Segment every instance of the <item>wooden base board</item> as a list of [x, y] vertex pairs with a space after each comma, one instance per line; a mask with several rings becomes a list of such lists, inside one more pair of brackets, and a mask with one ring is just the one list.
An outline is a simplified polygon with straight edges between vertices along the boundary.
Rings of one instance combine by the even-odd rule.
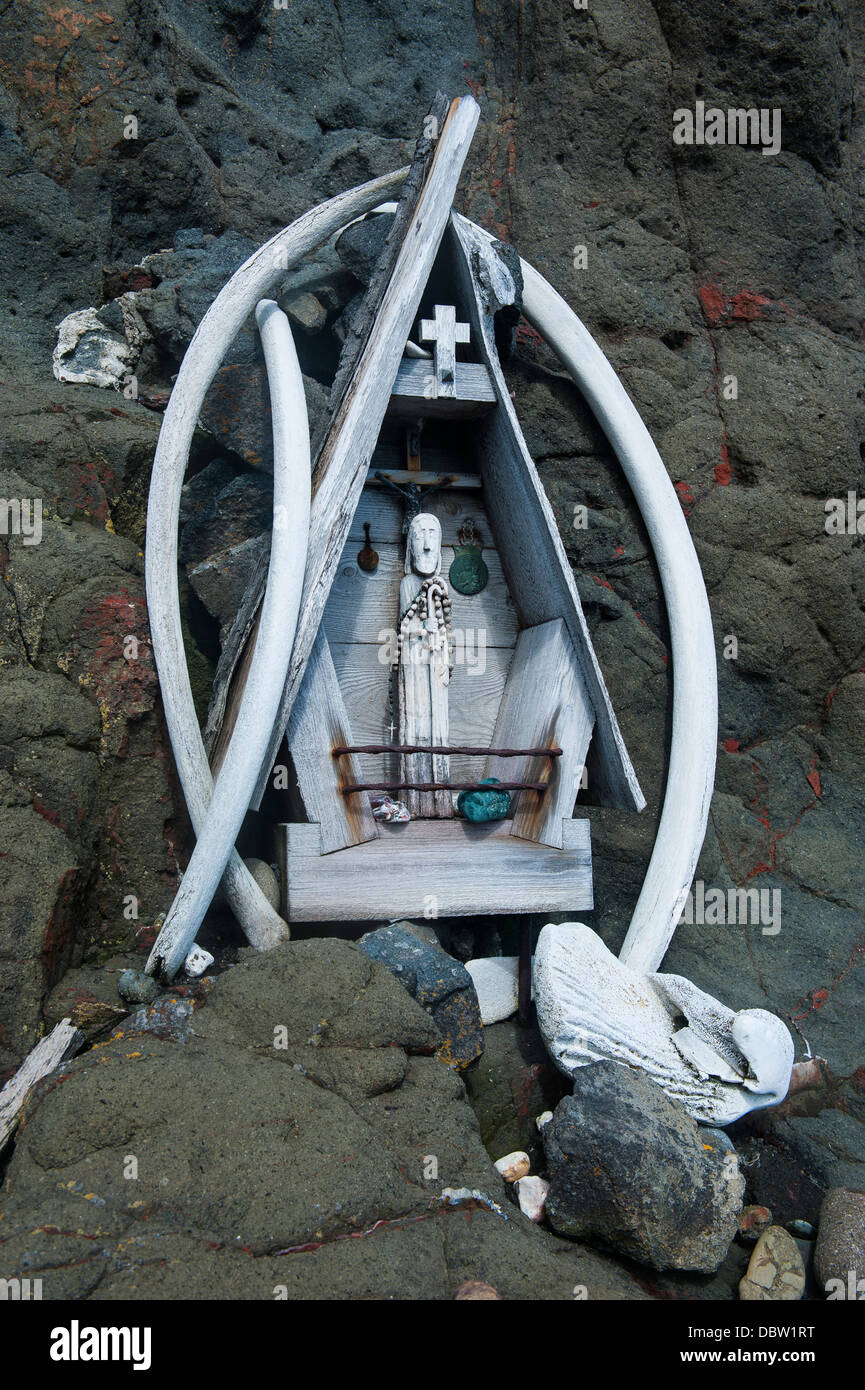
[[315, 824], [283, 824], [276, 827], [282, 881], [288, 892], [284, 912], [289, 921], [393, 920], [400, 917], [451, 916], [587, 911], [593, 907], [589, 821], [564, 819], [562, 850], [513, 837], [511, 820], [476, 826], [460, 820], [418, 820], [402, 825], [382, 824], [380, 838], [322, 856], [320, 827]]

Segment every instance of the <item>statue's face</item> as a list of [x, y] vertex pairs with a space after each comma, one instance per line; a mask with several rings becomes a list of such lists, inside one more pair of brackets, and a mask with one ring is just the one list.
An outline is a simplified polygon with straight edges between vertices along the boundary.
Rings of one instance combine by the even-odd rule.
[[415, 517], [411, 524], [408, 537], [408, 544], [412, 567], [415, 572], [423, 576], [430, 576], [436, 573], [440, 564], [441, 540], [441, 528], [438, 519], [431, 514], [422, 513]]

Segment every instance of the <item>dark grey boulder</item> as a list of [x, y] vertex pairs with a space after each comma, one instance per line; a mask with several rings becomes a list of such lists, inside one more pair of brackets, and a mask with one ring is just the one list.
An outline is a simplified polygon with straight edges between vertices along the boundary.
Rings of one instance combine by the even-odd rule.
[[341, 234], [335, 246], [342, 262], [364, 286], [368, 286], [384, 248], [393, 222], [393, 216], [383, 214], [354, 224]]
[[820, 1222], [814, 1254], [814, 1274], [821, 1291], [831, 1295], [830, 1281], [840, 1281], [840, 1288], [836, 1285], [834, 1292], [837, 1297], [855, 1297], [857, 1302], [865, 1296], [865, 1191], [857, 1191], [841, 1188], [832, 1188], [827, 1194], [820, 1211]]
[[444, 1039], [437, 1054], [460, 1072], [478, 1061], [484, 1050], [484, 1037], [477, 995], [471, 977], [465, 967], [441, 948], [432, 933], [409, 922], [399, 922], [366, 934], [356, 943], [365, 954], [385, 965], [432, 1017]]
[[[197, 1299], [449, 1299], [469, 1279], [484, 1279], [505, 1299], [644, 1298], [634, 1276], [604, 1256], [552, 1237], [505, 1208], [501, 1181], [485, 1153], [459, 1077], [428, 1053], [440, 1041], [432, 1020], [384, 967], [345, 941], [326, 939], [288, 943], [265, 955], [254, 953], [217, 980], [208, 1001], [187, 1020], [170, 995], [115, 1037], [78, 1057], [37, 1088], [22, 1122], [0, 1199], [5, 1277], [42, 1278], [44, 1299]], [[474, 1194], [454, 1203], [443, 1195], [445, 1187]]]
[[719, 1268], [735, 1235], [745, 1186], [736, 1155], [710, 1131], [702, 1130], [684, 1109], [642, 1073], [612, 1062], [598, 1062], [577, 1071], [573, 1096], [562, 1099], [543, 1134], [551, 1187], [545, 1211], [556, 1233], [595, 1242], [659, 1270], [681, 1269], [711, 1273]]

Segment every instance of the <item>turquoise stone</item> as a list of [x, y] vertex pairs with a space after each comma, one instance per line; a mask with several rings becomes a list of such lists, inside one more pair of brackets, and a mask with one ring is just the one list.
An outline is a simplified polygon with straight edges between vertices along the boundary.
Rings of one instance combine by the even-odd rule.
[[491, 791], [464, 791], [459, 794], [457, 802], [457, 809], [468, 821], [475, 823], [483, 823], [505, 819], [510, 811], [511, 799], [508, 791], [498, 791], [493, 789], [498, 783], [498, 778], [486, 778], [481, 785], [490, 785]]

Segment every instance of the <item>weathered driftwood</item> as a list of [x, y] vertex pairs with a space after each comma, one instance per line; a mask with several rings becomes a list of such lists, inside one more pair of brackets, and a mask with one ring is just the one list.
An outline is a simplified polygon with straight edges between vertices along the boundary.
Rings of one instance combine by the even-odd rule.
[[325, 632], [320, 630], [297, 698], [291, 711], [287, 733], [288, 744], [308, 819], [321, 827], [321, 853], [327, 854], [376, 838], [380, 832], [365, 794], [343, 795], [343, 786], [362, 781], [359, 762], [349, 754], [338, 760], [332, 756], [332, 747], [351, 740], [351, 727]]
[[279, 704], [297, 624], [306, 558], [310, 501], [310, 444], [303, 381], [287, 317], [273, 301], [262, 299], [256, 310], [270, 389], [274, 456], [273, 529], [267, 582], [253, 653], [230, 744], [216, 778], [204, 824], [198, 829], [197, 842], [181, 884], [147, 962], [146, 970], [170, 980], [183, 964], [222, 877], [248, 807], [252, 789], [268, 743], [269, 733]]
[[[212, 788], [212, 779], [195, 712], [183, 644], [177, 582], [177, 532], [181, 492], [189, 448], [204, 396], [231, 342], [259, 299], [300, 259], [317, 248], [348, 221], [364, 213], [399, 185], [405, 174], [404, 169], [351, 190], [304, 214], [253, 254], [217, 296], [201, 322], [186, 353], [164, 417], [154, 461], [148, 506], [146, 568], [149, 618], [165, 713], [175, 760], [192, 822], [198, 832], [204, 824]], [[286, 928], [234, 851], [231, 856], [223, 882], [231, 907], [251, 942], [263, 949], [281, 939]]]
[[379, 434], [402, 353], [450, 215], [451, 204], [480, 111], [470, 96], [454, 101], [437, 143], [434, 159], [355, 370], [334, 415], [315, 468], [308, 557], [300, 620], [281, 706], [252, 802], [258, 806], [309, 659], [355, 510], [366, 480], [369, 463]]
[[68, 1017], [55, 1026], [51, 1033], [42, 1039], [28, 1055], [16, 1072], [6, 1083], [0, 1092], [0, 1153], [18, 1125], [23, 1107], [36, 1084], [79, 1050], [85, 1041], [85, 1035], [72, 1025]]
[[595, 716], [593, 789], [599, 803], [641, 810], [646, 804], [627, 752], [588, 632], [573, 573], [550, 505], [527, 446], [497, 356], [493, 317], [498, 309], [515, 304], [518, 290], [511, 272], [495, 252], [491, 237], [466, 219], [452, 213], [454, 263], [457, 280], [473, 321], [475, 343], [484, 357], [497, 398], [498, 407], [477, 423], [477, 437], [483, 464], [485, 502], [509, 588], [518, 609], [522, 627], [534, 627], [556, 619], [564, 620], [577, 654]]
[[[587, 910], [592, 904], [591, 857], [588, 820], [565, 820], [562, 851], [513, 837], [508, 820], [482, 825], [447, 819], [381, 826], [381, 838], [322, 856], [319, 827], [312, 824], [280, 825], [282, 864], [292, 921], [381, 920], [423, 916], [426, 910], [445, 917], [476, 913], [476, 902], [483, 902], [485, 911], [513, 913], [569, 911], [568, 905], [579, 900]], [[364, 893], [358, 894], [358, 882], [363, 881]], [[434, 849], [430, 829], [435, 828]]]
[[559, 746], [563, 755], [551, 760], [543, 756], [527, 757], [515, 766], [508, 766], [500, 756], [491, 755], [484, 769], [484, 777], [541, 782], [544, 792], [522, 792], [517, 796], [512, 829], [513, 835], [562, 848], [562, 823], [572, 814], [595, 720], [594, 713], [564, 620], [560, 619], [525, 629], [519, 635], [492, 742], [503, 747], [522, 740], [524, 745]]
[[[674, 691], [672, 740], [664, 804], [651, 860], [620, 957], [640, 972], [658, 969], [678, 922], [704, 838], [714, 778], [717, 732], [717, 683], [715, 650], [710, 611], [699, 563], [678, 498], [649, 433], [607, 358], [566, 302], [531, 265], [521, 259], [524, 315], [556, 353], [581, 390], [616, 453], [635, 496], [655, 554], [663, 588], [671, 635]], [[489, 234], [455, 213], [455, 223], [466, 235], [467, 246], [493, 242]]]
[[539, 936], [534, 959], [534, 986], [539, 1025], [552, 1058], [563, 1072], [572, 1076], [577, 1068], [601, 1059], [640, 1068], [702, 1123], [726, 1125], [752, 1110], [778, 1104], [787, 1095], [794, 1055], [793, 1040], [782, 1021], [766, 1010], [750, 1009], [734, 1012], [679, 975], [643, 974], [615, 957], [595, 933], [581, 923], [547, 924]]
[[[314, 476], [318, 480], [328, 445], [333, 439], [335, 422], [349, 390], [353, 388], [353, 378], [374, 326], [404, 241], [409, 234], [436, 150], [436, 140], [423, 133], [417, 143], [411, 165], [405, 173], [398, 204], [393, 204], [394, 218], [377, 266], [359, 309], [352, 319], [341, 353], [330, 395], [330, 417], [322, 421], [313, 444]], [[263, 563], [259, 562], [244, 595], [240, 608], [223, 645], [217, 665], [204, 739], [214, 770], [218, 769], [231, 733], [234, 711], [241, 696], [259, 606], [264, 592], [266, 573]], [[424, 129], [437, 133], [446, 123], [450, 104], [442, 94], [437, 93]], [[254, 803], [258, 807], [267, 775], [265, 768]]]
[[422, 414], [429, 418], [472, 419], [482, 417], [496, 404], [496, 398], [486, 368], [481, 364], [456, 362], [454, 372], [454, 389], [452, 394], [439, 394], [431, 398], [429, 394], [434, 382], [429, 362], [404, 360], [398, 370], [389, 407], [389, 414], [412, 420], [417, 418], [419, 402], [423, 401]]

